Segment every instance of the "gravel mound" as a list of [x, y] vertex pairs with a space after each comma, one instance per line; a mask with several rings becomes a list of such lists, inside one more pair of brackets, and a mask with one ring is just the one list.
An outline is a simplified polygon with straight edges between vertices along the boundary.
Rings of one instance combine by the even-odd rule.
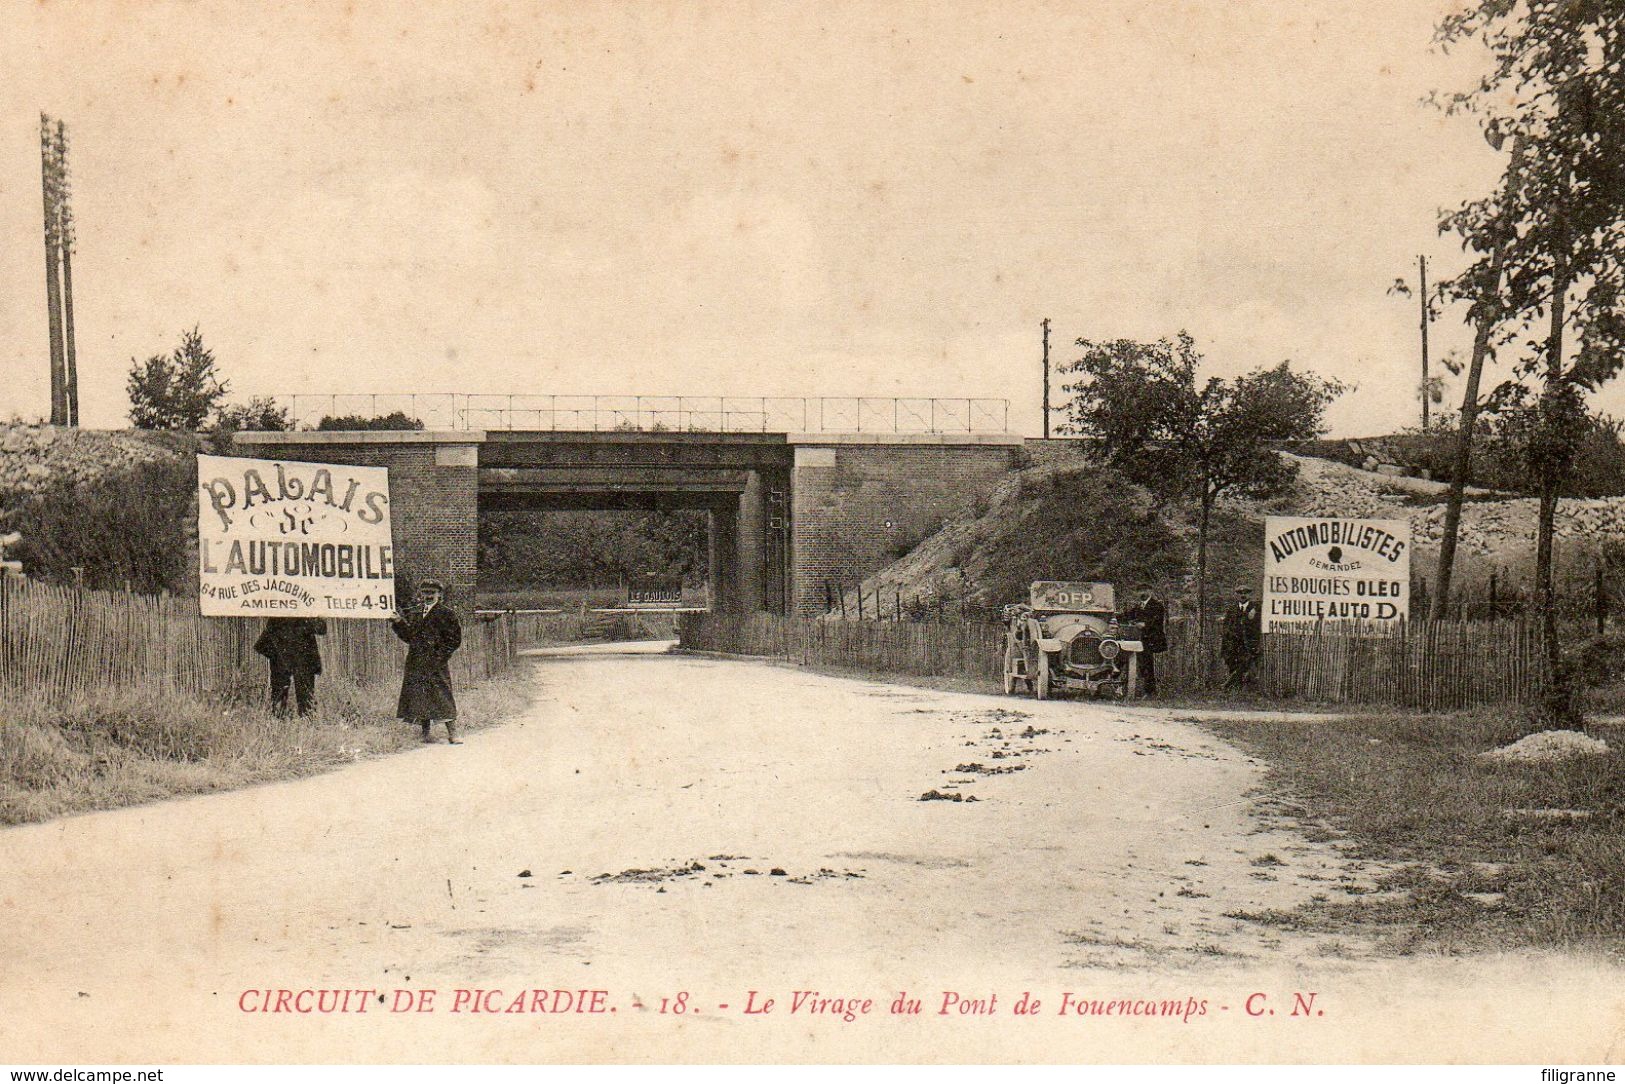
[[188, 435], [116, 431], [79, 430], [43, 425], [0, 425], [0, 495], [18, 497], [57, 484], [81, 484], [149, 462], [174, 460], [195, 450], [196, 440]]
[[[1298, 465], [1299, 477], [1291, 496], [1265, 504], [1232, 502], [1252, 514], [1399, 519], [1410, 522], [1416, 547], [1435, 552], [1442, 536], [1448, 486], [1441, 482], [1389, 476], [1330, 461], [1288, 454], [1284, 457]], [[1490, 491], [1469, 487], [1468, 494], [1476, 498], [1463, 505], [1459, 552], [1506, 562], [1516, 555], [1532, 554], [1539, 502], [1534, 498], [1494, 499]], [[1625, 497], [1559, 500], [1554, 519], [1557, 538], [1593, 542], [1602, 538], [1625, 539]]]
[[1529, 735], [1507, 746], [1480, 754], [1483, 759], [1498, 762], [1549, 762], [1577, 756], [1606, 754], [1609, 748], [1605, 741], [1571, 730], [1549, 730]]

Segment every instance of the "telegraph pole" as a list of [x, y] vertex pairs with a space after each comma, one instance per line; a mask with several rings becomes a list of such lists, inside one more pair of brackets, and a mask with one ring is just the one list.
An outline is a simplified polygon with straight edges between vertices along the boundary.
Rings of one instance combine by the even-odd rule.
[[60, 236], [61, 220], [59, 206], [58, 162], [50, 118], [41, 113], [41, 145], [49, 340], [50, 351], [51, 401], [50, 418], [53, 425], [67, 425], [65, 361], [61, 312], [61, 296], [59, 272]]
[[1422, 375], [1421, 388], [1421, 408], [1422, 428], [1425, 433], [1429, 425], [1429, 406], [1431, 391], [1429, 380], [1429, 308], [1427, 292], [1426, 256], [1422, 254], [1419, 258], [1420, 289], [1421, 371]]
[[63, 311], [62, 317], [65, 334], [64, 382], [66, 417], [66, 425], [76, 427], [80, 424], [76, 360], [71, 262], [75, 241], [65, 123], [59, 119], [56, 128], [56, 147], [59, 205], [60, 252], [62, 271]]
[[1043, 417], [1042, 434], [1044, 439], [1050, 439], [1050, 383], [1049, 338], [1050, 320], [1046, 317], [1042, 322], [1043, 346]]

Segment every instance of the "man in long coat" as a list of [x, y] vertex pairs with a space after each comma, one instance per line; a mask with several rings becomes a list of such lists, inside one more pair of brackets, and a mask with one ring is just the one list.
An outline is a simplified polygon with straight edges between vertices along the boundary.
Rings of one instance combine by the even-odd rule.
[[1226, 688], [1238, 688], [1251, 683], [1260, 650], [1262, 630], [1261, 609], [1251, 597], [1251, 587], [1239, 584], [1236, 588], [1237, 601], [1226, 609], [1223, 619], [1221, 649], [1227, 672]]
[[417, 609], [392, 620], [391, 627], [408, 648], [397, 714], [399, 718], [420, 724], [423, 742], [432, 742], [431, 725], [436, 720], [445, 721], [450, 745], [460, 744], [456, 729], [457, 711], [449, 673], [449, 660], [461, 644], [462, 634], [459, 620], [443, 602], [444, 586], [436, 581], [426, 580], [420, 585]]
[[1166, 626], [1167, 609], [1165, 603], [1155, 597], [1152, 585], [1142, 582], [1136, 587], [1137, 601], [1126, 611], [1125, 618], [1142, 626], [1141, 639], [1143, 650], [1139, 660], [1141, 684], [1146, 697], [1156, 696], [1156, 656], [1167, 649]]
[[315, 709], [315, 677], [323, 671], [317, 638], [327, 633], [325, 619], [274, 617], [268, 620], [253, 649], [268, 660], [270, 671], [270, 693], [273, 710], [278, 714], [287, 714], [290, 684], [295, 694], [298, 713], [305, 716]]

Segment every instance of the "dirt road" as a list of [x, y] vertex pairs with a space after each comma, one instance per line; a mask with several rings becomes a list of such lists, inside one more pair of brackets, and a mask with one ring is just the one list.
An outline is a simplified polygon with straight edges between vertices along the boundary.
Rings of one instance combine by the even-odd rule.
[[[1392, 961], [1356, 940], [1283, 934], [1227, 914], [1283, 907], [1370, 881], [1334, 847], [1261, 821], [1250, 798], [1261, 769], [1169, 712], [933, 692], [829, 677], [751, 662], [588, 652], [536, 660], [537, 701], [523, 718], [470, 737], [303, 781], [0, 832], [0, 1060], [17, 1062], [781, 1060], [1430, 1060], [1592, 1062], [1619, 1060], [1620, 973], [1594, 961], [1552, 955]], [[898, 994], [920, 1001], [919, 1015], [891, 1012]], [[1025, 991], [1039, 1011], [1016, 1012]]]

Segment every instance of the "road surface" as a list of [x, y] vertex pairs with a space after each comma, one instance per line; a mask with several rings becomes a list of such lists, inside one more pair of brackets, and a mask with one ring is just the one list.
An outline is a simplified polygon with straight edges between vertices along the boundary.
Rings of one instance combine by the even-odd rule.
[[0, 831], [0, 1060], [23, 1064], [388, 1061], [1246, 1060], [1615, 1061], [1620, 1051], [1620, 974], [1599, 961], [1550, 954], [1391, 961], [1349, 935], [1309, 937], [1232, 917], [1369, 884], [1376, 872], [1258, 812], [1259, 765], [1167, 711], [946, 693], [837, 678], [755, 662], [585, 651], [534, 660], [535, 701], [525, 715], [452, 747], [440, 744], [309, 779]]

